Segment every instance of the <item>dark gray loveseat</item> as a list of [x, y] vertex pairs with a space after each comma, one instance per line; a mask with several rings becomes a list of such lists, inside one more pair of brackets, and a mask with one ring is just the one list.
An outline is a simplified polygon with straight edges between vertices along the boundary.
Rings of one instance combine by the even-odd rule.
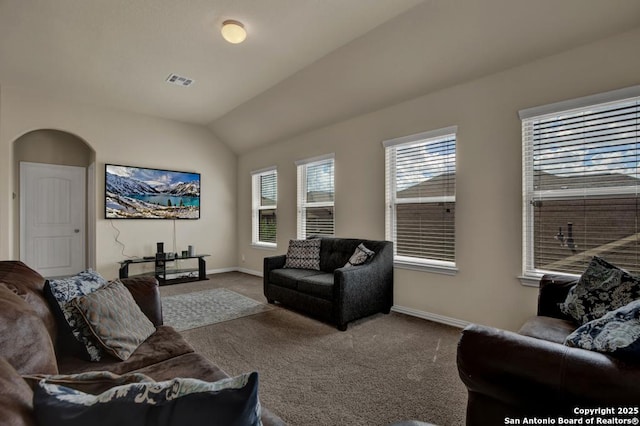
[[[320, 270], [284, 268], [286, 260], [286, 254], [264, 258], [264, 293], [269, 303], [278, 302], [323, 320], [333, 323], [342, 331], [346, 330], [347, 323], [379, 312], [388, 313], [393, 305], [393, 242], [385, 241], [322, 237], [320, 251]], [[361, 242], [370, 250], [376, 254], [365, 264], [345, 268], [344, 266]]]

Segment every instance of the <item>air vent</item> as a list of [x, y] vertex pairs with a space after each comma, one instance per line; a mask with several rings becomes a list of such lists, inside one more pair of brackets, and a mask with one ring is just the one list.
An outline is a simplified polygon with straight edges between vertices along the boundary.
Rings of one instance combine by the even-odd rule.
[[186, 87], [190, 86], [194, 81], [194, 80], [189, 78], [177, 75], [172, 73], [167, 77], [166, 81], [169, 83], [181, 86]]

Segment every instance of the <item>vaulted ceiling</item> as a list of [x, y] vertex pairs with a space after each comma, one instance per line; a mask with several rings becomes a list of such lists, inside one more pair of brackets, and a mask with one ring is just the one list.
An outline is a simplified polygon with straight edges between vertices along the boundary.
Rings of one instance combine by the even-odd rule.
[[[640, 1], [631, 0], [199, 0], [0, 0], [0, 86], [29, 88], [48, 96], [110, 107], [207, 126], [234, 151], [240, 153], [327, 124], [550, 55], [640, 26]], [[219, 35], [220, 24], [228, 18], [243, 22], [249, 35], [241, 45], [228, 44]], [[190, 87], [181, 87], [164, 82], [172, 72], [195, 80]]]

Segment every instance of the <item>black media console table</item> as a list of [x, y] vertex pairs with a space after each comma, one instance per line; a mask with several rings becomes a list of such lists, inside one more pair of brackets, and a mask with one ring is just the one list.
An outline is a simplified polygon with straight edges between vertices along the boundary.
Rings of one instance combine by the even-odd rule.
[[[129, 277], [129, 265], [134, 264], [155, 263], [155, 268], [154, 272], [142, 273], [134, 276], [153, 275], [157, 279], [160, 285], [164, 285], [203, 280], [207, 280], [206, 273], [206, 263], [204, 257], [211, 256], [207, 254], [198, 254], [191, 256], [179, 256], [168, 258], [162, 253], [155, 257], [133, 258], [119, 262], [120, 266], [119, 273], [119, 278], [125, 278]], [[186, 260], [189, 259], [198, 259], [198, 268], [174, 269], [169, 268], [176, 260]], [[194, 274], [197, 270], [197, 276]], [[168, 277], [175, 276], [172, 278]]]

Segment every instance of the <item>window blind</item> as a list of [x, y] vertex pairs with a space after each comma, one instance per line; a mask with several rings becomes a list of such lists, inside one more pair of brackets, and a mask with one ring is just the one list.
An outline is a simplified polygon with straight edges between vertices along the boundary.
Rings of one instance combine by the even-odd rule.
[[456, 169], [456, 127], [451, 127], [443, 131], [429, 132], [385, 142], [386, 186], [387, 211], [386, 218], [386, 238], [394, 241], [396, 262], [423, 263], [446, 267], [455, 267], [455, 191]]
[[539, 275], [545, 272], [573, 273], [580, 274], [593, 256], [599, 256], [634, 273], [639, 273], [640, 248], [638, 220], [638, 199], [640, 154], [639, 150], [640, 120], [640, 97], [632, 97], [523, 119], [524, 191], [524, 275]]
[[313, 235], [324, 235], [329, 236], [334, 235], [334, 197], [335, 193], [334, 186], [334, 159], [332, 155], [314, 161], [298, 163], [298, 238], [303, 239]]
[[253, 173], [253, 243], [275, 245], [277, 241], [277, 172], [275, 168]]

